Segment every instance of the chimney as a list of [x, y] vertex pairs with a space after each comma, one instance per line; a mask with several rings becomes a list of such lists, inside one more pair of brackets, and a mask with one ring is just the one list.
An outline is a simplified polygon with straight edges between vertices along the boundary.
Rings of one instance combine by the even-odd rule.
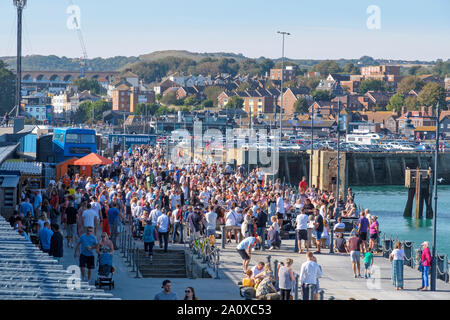
[[404, 106], [403, 105], [401, 109], [401, 113], [403, 116], [406, 112], [406, 107]]
[[426, 112], [426, 107], [424, 106], [421, 107], [422, 117]]
[[434, 115], [434, 109], [431, 105], [429, 108], [428, 106], [428, 116], [433, 117]]

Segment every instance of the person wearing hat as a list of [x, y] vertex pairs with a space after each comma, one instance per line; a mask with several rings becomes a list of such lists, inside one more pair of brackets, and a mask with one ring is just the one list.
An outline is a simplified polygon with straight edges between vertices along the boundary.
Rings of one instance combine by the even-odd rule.
[[243, 272], [246, 273], [249, 264], [251, 259], [251, 249], [258, 243], [260, 244], [262, 241], [261, 237], [257, 236], [259, 237], [248, 237], [246, 238], [238, 244], [236, 248], [238, 252], [243, 260]]
[[259, 284], [256, 290], [256, 298], [260, 300], [280, 300], [280, 295], [277, 291], [274, 285], [275, 281], [274, 276], [272, 272], [267, 272], [265, 277], [264, 278]]
[[422, 271], [422, 286], [417, 290], [424, 291], [428, 290], [429, 281], [428, 277], [430, 266], [431, 268], [432, 258], [431, 253], [429, 247], [429, 242], [425, 241], [420, 245], [424, 248], [423, 249], [421, 257]]

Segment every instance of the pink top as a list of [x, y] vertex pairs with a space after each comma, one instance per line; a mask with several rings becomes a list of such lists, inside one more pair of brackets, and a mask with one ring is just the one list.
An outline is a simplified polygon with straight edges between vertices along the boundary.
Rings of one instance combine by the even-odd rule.
[[423, 266], [425, 266], [430, 267], [431, 265], [432, 258], [431, 255], [429, 248], [424, 248], [424, 249], [421, 256], [421, 261]]
[[376, 226], [378, 229], [379, 225], [377, 221], [375, 221], [371, 224], [370, 225], [369, 230], [370, 234], [376, 234], [377, 232]]

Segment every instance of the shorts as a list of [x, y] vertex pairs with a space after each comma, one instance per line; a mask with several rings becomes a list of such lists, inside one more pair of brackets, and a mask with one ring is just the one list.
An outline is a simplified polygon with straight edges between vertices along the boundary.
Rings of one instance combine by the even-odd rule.
[[77, 224], [67, 224], [67, 230], [66, 228], [67, 236], [68, 237], [74, 237], [77, 233]]
[[278, 220], [283, 219], [283, 213], [277, 213], [276, 216], [277, 214], [277, 219], [280, 219]]
[[308, 240], [307, 231], [308, 230], [300, 229], [298, 230], [296, 230], [297, 238], [298, 241], [303, 240], [307, 241]]
[[367, 239], [367, 232], [360, 232], [359, 237], [361, 240], [366, 241]]
[[250, 260], [250, 258], [245, 249], [237, 249], [238, 253], [239, 253], [243, 260]]
[[378, 238], [378, 234], [376, 233], [374, 234], [370, 234], [370, 239], [375, 240], [379, 239]]
[[319, 241], [322, 237], [322, 232], [324, 231], [315, 231], [316, 241]]
[[131, 206], [126, 206], [126, 214], [127, 216], [131, 215]]
[[206, 230], [206, 234], [209, 238], [210, 235], [213, 235], [215, 238], [216, 234], [216, 230], [212, 229], [208, 229]]
[[80, 268], [84, 268], [86, 267], [89, 269], [94, 269], [95, 264], [95, 260], [94, 256], [86, 256], [82, 254], [80, 254], [80, 260], [79, 258], [80, 265], [79, 263]]
[[370, 265], [371, 266], [369, 263], [365, 263], [364, 266], [366, 270], [370, 269]]
[[360, 251], [351, 251], [350, 253], [350, 257], [352, 262], [356, 262], [355, 263], [360, 261]]

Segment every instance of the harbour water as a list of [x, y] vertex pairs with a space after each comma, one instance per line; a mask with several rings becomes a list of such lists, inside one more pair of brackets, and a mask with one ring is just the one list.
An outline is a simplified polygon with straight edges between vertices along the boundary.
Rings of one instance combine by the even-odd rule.
[[[432, 246], [432, 240], [433, 224], [432, 220], [423, 219], [417, 221], [413, 218], [407, 218], [403, 217], [403, 213], [407, 199], [407, 189], [403, 186], [381, 186], [377, 187], [356, 187], [352, 188], [355, 194], [355, 202], [363, 208], [369, 208], [372, 214], [378, 216], [381, 231], [389, 235], [396, 236], [401, 240], [413, 241], [416, 247], [424, 241], [429, 241]], [[450, 186], [438, 186], [438, 193], [437, 237], [437, 249], [440, 254], [450, 254]], [[434, 209], [434, 198], [433, 200], [433, 211]]]

